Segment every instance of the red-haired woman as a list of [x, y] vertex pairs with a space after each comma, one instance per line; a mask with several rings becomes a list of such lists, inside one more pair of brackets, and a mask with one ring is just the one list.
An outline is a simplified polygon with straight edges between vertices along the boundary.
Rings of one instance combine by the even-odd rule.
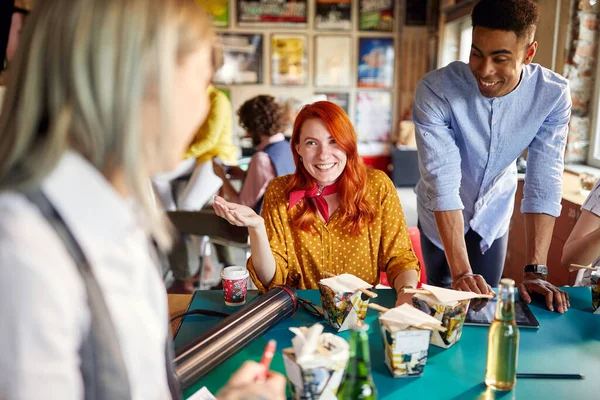
[[[253, 280], [261, 292], [281, 283], [299, 289], [314, 289], [326, 271], [335, 274], [350, 273], [374, 285], [379, 282], [379, 271], [386, 271], [389, 281], [397, 291], [404, 287], [417, 287], [419, 265], [411, 244], [397, 192], [392, 182], [383, 172], [366, 168], [358, 154], [356, 136], [352, 123], [340, 107], [331, 102], [321, 101], [304, 107], [295, 120], [291, 142], [296, 169], [296, 173], [275, 178], [266, 190], [261, 217], [248, 207], [228, 202], [218, 196], [213, 205], [218, 215], [235, 225], [249, 227], [252, 256], [248, 262], [248, 269]], [[397, 301], [408, 300], [409, 295]]]

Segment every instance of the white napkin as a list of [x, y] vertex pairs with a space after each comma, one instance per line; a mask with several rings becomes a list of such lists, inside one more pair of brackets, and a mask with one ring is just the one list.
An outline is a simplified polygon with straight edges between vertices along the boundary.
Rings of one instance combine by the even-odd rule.
[[414, 296], [419, 297], [432, 297], [438, 302], [445, 305], [453, 305], [460, 301], [479, 297], [478, 293], [464, 291], [460, 291], [449, 289], [442, 288], [425, 284], [422, 284], [422, 288], [430, 292], [432, 295], [428, 295], [418, 294]]
[[313, 357], [313, 355], [317, 353], [318, 349], [319, 339], [324, 329], [323, 325], [317, 323], [309, 328], [301, 327], [303, 328], [289, 327], [290, 331], [296, 335], [292, 340], [292, 343], [296, 359], [300, 364], [300, 360], [303, 360], [308, 357]]
[[339, 354], [347, 356], [348, 352], [348, 343], [342, 338], [330, 333], [323, 333], [324, 326], [318, 323], [309, 328], [303, 327], [302, 328], [290, 327], [290, 331], [296, 335], [292, 341], [296, 363], [305, 367], [309, 364], [317, 365], [322, 364], [322, 359], [335, 358]]
[[196, 392], [190, 397], [189, 396], [188, 400], [217, 400], [214, 396], [206, 387], [202, 387], [201, 389]]
[[422, 329], [432, 329], [432, 326], [442, 326], [441, 321], [415, 308], [408, 304], [402, 304], [402, 305], [391, 309], [380, 315], [379, 319], [385, 322], [392, 332], [405, 329], [410, 326]]
[[329, 287], [338, 293], [342, 293], [349, 292], [353, 293], [359, 289], [369, 289], [373, 287], [372, 285], [353, 275], [345, 273], [334, 277], [322, 279], [321, 278], [320, 283]]

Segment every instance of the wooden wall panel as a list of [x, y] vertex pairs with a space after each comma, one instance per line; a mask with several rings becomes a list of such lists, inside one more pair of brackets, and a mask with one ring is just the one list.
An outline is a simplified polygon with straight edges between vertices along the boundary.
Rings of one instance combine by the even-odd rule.
[[412, 105], [414, 97], [414, 92], [420, 79], [428, 72], [428, 48], [429, 44], [427, 27], [407, 27], [403, 29], [402, 41], [400, 90], [400, 101], [401, 105], [399, 118], [400, 120], [411, 113]]

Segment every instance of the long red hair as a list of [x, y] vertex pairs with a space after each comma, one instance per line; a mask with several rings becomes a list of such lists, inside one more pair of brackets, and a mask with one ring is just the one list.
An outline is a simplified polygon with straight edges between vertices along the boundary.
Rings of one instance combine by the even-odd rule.
[[[338, 194], [340, 205], [337, 212], [341, 214], [341, 221], [347, 228], [351, 235], [358, 236], [364, 227], [375, 219], [375, 208], [367, 201], [367, 172], [366, 167], [358, 154], [356, 133], [350, 120], [342, 108], [332, 102], [324, 101], [319, 101], [303, 107], [295, 119], [291, 140], [291, 144], [296, 170], [287, 187], [287, 197], [294, 190], [306, 190], [317, 184], [316, 180], [307, 172], [296, 149], [300, 142], [300, 135], [304, 122], [311, 119], [320, 119], [336, 142], [345, 153], [347, 157], [347, 162], [344, 170], [338, 180]], [[303, 201], [296, 205], [300, 210], [292, 218], [292, 222], [295, 226], [304, 231], [310, 231], [317, 216], [316, 206], [310, 201]]]

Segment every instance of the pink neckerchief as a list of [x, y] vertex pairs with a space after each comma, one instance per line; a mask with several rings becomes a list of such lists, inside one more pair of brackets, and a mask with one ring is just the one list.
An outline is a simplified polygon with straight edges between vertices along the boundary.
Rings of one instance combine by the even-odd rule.
[[299, 190], [291, 192], [289, 196], [289, 210], [304, 198], [312, 198], [314, 199], [318, 210], [328, 224], [329, 220], [329, 213], [327, 201], [323, 197], [337, 192], [337, 183], [328, 186], [322, 187], [315, 185], [311, 188], [307, 190]]

